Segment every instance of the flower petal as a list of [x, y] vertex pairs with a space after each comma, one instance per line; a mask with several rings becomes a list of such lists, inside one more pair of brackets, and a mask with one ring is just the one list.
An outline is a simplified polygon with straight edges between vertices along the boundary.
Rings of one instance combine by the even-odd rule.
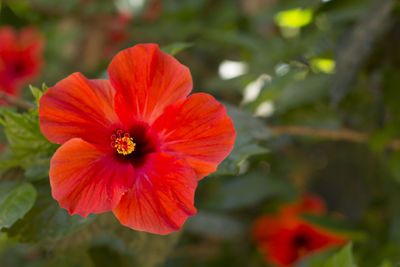
[[109, 146], [111, 133], [109, 129], [111, 125], [119, 122], [114, 110], [114, 98], [115, 91], [107, 80], [89, 80], [79, 73], [74, 73], [61, 81], [47, 91], [40, 99], [39, 112], [39, 117], [41, 129], [45, 136], [51, 141], [57, 143], [63, 143], [72, 138], [77, 137], [84, 139], [86, 141]]
[[10, 94], [18, 96], [22, 85], [34, 78], [43, 64], [42, 53], [44, 41], [34, 27], [23, 28], [18, 34], [10, 27], [0, 27], [0, 90], [4, 91]]
[[280, 266], [291, 266], [299, 259], [315, 251], [337, 246], [342, 245], [348, 241], [346, 237], [340, 234], [332, 232], [327, 229], [322, 228], [306, 222], [299, 218], [286, 216], [264, 216], [257, 219], [253, 227], [252, 232], [253, 238], [263, 253], [267, 261]]
[[310, 194], [304, 194], [303, 196], [302, 194], [300, 201], [294, 203], [290, 203], [285, 205], [281, 208], [281, 213], [285, 216], [296, 216], [303, 213], [318, 214], [322, 214], [327, 211], [326, 210], [325, 204], [324, 200], [320, 197], [316, 195]]
[[178, 100], [185, 98], [190, 92], [192, 88], [192, 80], [190, 72], [188, 68], [181, 64], [173, 57], [165, 53], [161, 52], [158, 46], [154, 44], [140, 44], [122, 51], [114, 57], [108, 68], [109, 77], [112, 84], [117, 91], [116, 100], [117, 113], [122, 121], [127, 122], [133, 119], [145, 121], [150, 123], [162, 113], [164, 107]]
[[225, 107], [216, 100], [210, 95], [202, 93], [192, 95], [186, 99], [175, 103], [167, 107], [164, 112], [154, 123], [152, 127], [161, 134], [162, 144], [161, 150], [173, 153], [179, 157], [185, 159], [196, 172], [199, 179], [215, 171], [218, 165], [231, 151], [233, 147], [236, 134], [232, 121], [227, 115]]
[[196, 176], [194, 172], [186, 162], [166, 153], [150, 153], [148, 161], [145, 166], [135, 170], [135, 184], [131, 191], [125, 194], [122, 198], [118, 206], [114, 209], [114, 213], [122, 224], [136, 230], [140, 230], [163, 235], [179, 230], [188, 217], [193, 215], [197, 212], [194, 206], [194, 195], [197, 184]]
[[[280, 266], [291, 266], [300, 259], [316, 251], [330, 248], [342, 245], [346, 243], [347, 239], [340, 235], [328, 231], [328, 230], [316, 227], [310, 224], [299, 222], [296, 226], [288, 227], [282, 226], [274, 235], [271, 239], [264, 243], [264, 247], [266, 250], [266, 255], [270, 260], [272, 262]], [[296, 241], [300, 236], [300, 244]]]
[[[19, 41], [20, 51], [18, 51], [16, 62], [14, 62], [14, 75], [19, 78], [21, 83], [29, 82], [31, 80], [38, 74], [41, 69], [43, 65], [43, 60], [42, 56], [44, 45], [44, 40], [35, 28], [31, 27], [26, 27], [20, 32]], [[15, 64], [20, 67], [15, 70]]]
[[109, 154], [102, 150], [97, 146], [86, 142], [78, 138], [73, 138], [65, 143], [57, 150], [52, 159], [49, 173], [53, 196], [59, 203], [61, 207], [68, 209], [70, 214], [78, 214], [85, 217], [90, 213], [99, 213], [112, 210], [119, 202], [122, 195], [134, 184], [134, 170], [131, 164], [124, 164], [117, 161]]
[[252, 230], [252, 236], [254, 240], [259, 242], [268, 239], [281, 227], [282, 223], [281, 218], [276, 216], [262, 216], [258, 218], [257, 219], [253, 225]]
[[[16, 49], [17, 45], [16, 34], [13, 28], [9, 27], [10, 26], [5, 26], [0, 29], [0, 41], [1, 39], [0, 46], [0, 61], [2, 61], [9, 56], [10, 51], [14, 51]], [[0, 68], [5, 66], [2, 65], [4, 64], [0, 64]]]

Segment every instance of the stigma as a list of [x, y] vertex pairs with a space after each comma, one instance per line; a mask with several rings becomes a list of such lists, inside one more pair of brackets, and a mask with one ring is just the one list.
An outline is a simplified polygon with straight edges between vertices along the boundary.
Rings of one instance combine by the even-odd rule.
[[121, 130], [117, 130], [116, 133], [111, 136], [111, 141], [112, 139], [111, 145], [114, 149], [115, 148], [118, 153], [123, 155], [125, 156], [135, 151], [136, 143], [133, 142], [133, 138], [131, 137], [130, 137], [129, 133], [125, 133]]

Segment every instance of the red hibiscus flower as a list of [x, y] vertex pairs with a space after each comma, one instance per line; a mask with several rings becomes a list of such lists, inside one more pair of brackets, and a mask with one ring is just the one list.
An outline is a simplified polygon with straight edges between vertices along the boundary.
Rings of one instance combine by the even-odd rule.
[[123, 44], [130, 38], [129, 25], [133, 18], [133, 16], [128, 13], [120, 12], [116, 16], [111, 18], [106, 22], [105, 41], [103, 52], [107, 57], [111, 57], [116, 51], [120, 49]]
[[341, 235], [313, 225], [295, 217], [290, 218], [285, 216], [264, 216], [257, 220], [253, 228], [253, 237], [265, 257], [266, 261], [281, 267], [291, 266], [303, 257], [317, 251], [345, 244], [349, 240]]
[[162, 5], [162, 1], [158, 0], [154, 0], [150, 2], [142, 17], [145, 22], [150, 23], [156, 21], [160, 16], [162, 12], [163, 7]]
[[44, 94], [40, 101], [39, 115], [41, 130], [50, 141], [62, 144], [52, 158], [49, 176], [53, 196], [63, 208], [68, 209], [71, 214], [78, 214], [84, 217], [91, 213], [99, 213], [112, 210], [122, 224], [137, 230], [160, 234], [165, 234], [179, 230], [187, 217], [195, 214], [194, 195], [198, 180], [216, 170], [217, 166], [231, 151], [236, 134], [231, 119], [227, 116], [225, 108], [209, 94], [198, 93], [188, 96], [192, 88], [192, 79], [188, 69], [171, 56], [160, 51], [156, 44], [141, 44], [122, 51], [114, 57], [108, 68], [109, 80], [89, 80], [79, 73], [74, 73], [58, 83]]
[[318, 215], [323, 215], [326, 211], [325, 204], [322, 198], [315, 195], [306, 194], [301, 197], [300, 201], [282, 206], [277, 215], [263, 216], [257, 219], [253, 225], [252, 234], [253, 238], [265, 257], [266, 261], [281, 267], [291, 266], [303, 257], [308, 255], [313, 252], [324, 249], [344, 244], [349, 240], [346, 237], [314, 225], [302, 219], [300, 215], [308, 213]]
[[35, 77], [39, 72], [43, 64], [42, 54], [43, 46], [43, 40], [39, 35], [35, 29], [31, 27], [25, 28], [18, 34], [10, 27], [4, 27], [0, 29], [0, 91], [2, 91], [12, 95], [18, 96], [20, 92], [20, 88]]

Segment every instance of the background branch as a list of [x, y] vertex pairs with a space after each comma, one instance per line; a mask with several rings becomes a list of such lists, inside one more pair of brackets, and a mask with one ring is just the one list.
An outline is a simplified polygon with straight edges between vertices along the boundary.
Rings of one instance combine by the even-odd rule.
[[332, 103], [336, 104], [347, 94], [356, 78], [361, 68], [374, 48], [374, 44], [378, 42], [390, 28], [394, 21], [392, 14], [392, 10], [397, 2], [396, 0], [378, 0], [356, 24], [350, 34], [346, 38], [342, 45], [338, 47], [336, 58], [336, 73], [333, 79], [331, 94]]
[[[269, 129], [276, 135], [282, 135], [286, 134], [298, 136], [306, 136], [314, 138], [321, 138], [336, 141], [345, 141], [361, 143], [368, 143], [370, 139], [370, 135], [360, 132], [352, 130], [346, 129], [339, 129], [335, 130], [327, 129], [321, 129], [303, 126], [270, 126]], [[386, 145], [386, 147], [396, 150], [400, 149], [400, 140], [395, 140], [390, 141]]]
[[0, 92], [0, 99], [4, 100], [10, 104], [14, 106], [19, 107], [25, 109], [30, 109], [34, 107], [34, 105], [30, 103], [20, 99], [12, 96], [8, 94], [1, 91]]

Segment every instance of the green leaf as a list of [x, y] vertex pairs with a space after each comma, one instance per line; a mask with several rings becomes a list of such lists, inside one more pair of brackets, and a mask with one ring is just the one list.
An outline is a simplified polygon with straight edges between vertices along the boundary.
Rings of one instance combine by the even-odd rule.
[[196, 216], [190, 217], [185, 225], [185, 231], [201, 236], [225, 240], [231, 240], [236, 239], [244, 234], [247, 234], [247, 229], [245, 225], [239, 220], [232, 216], [219, 212], [211, 212], [199, 210]]
[[135, 264], [130, 263], [128, 266], [160, 266], [164, 263], [171, 252], [178, 242], [180, 237], [182, 234], [182, 230], [178, 232], [173, 233], [163, 236], [151, 234], [144, 232], [137, 231], [133, 231], [129, 228], [120, 226], [119, 230], [116, 234], [121, 237], [129, 249], [133, 250], [135, 254]]
[[[182, 230], [177, 232], [162, 236], [139, 231], [135, 231], [127, 227], [122, 226], [120, 222], [110, 213], [102, 213], [95, 218], [97, 218], [92, 228], [95, 228], [97, 222], [101, 222], [102, 227], [103, 229], [100, 228], [102, 234], [106, 233], [106, 231], [112, 232], [112, 234], [123, 242], [125, 249], [121, 244], [114, 246], [114, 251], [125, 252], [124, 254], [127, 255], [126, 253], [133, 254], [130, 261], [127, 265], [122, 264], [121, 266], [159, 266], [166, 261], [165, 260], [177, 243], [182, 233]], [[109, 246], [111, 240], [105, 241]], [[109, 266], [108, 264], [103, 266]]]
[[253, 139], [258, 140], [264, 140], [271, 136], [271, 132], [269, 130], [262, 121], [255, 117], [250, 113], [242, 110], [231, 105], [225, 104], [227, 111], [228, 116], [231, 118], [234, 124], [235, 130], [239, 133], [245, 134]]
[[269, 197], [280, 195], [292, 195], [294, 192], [290, 185], [283, 179], [275, 179], [271, 177], [266, 177], [266, 175], [260, 171], [253, 172], [233, 178], [229, 179], [220, 186], [218, 192], [212, 195], [216, 196], [209, 199], [209, 206], [214, 208], [214, 207], [225, 210], [230, 210], [251, 207]]
[[36, 105], [37, 105], [38, 108], [39, 104], [39, 101], [41, 97], [45, 92], [48, 88], [43, 82], [42, 89], [41, 91], [39, 88], [38, 88], [31, 85], [29, 87], [33, 96], [34, 96]]
[[380, 266], [381, 267], [393, 267], [392, 263], [386, 260], [385, 261], [384, 260]]
[[350, 228], [346, 223], [346, 222], [333, 219], [331, 216], [325, 216], [309, 214], [305, 214], [301, 217], [307, 221], [324, 228], [329, 229], [345, 236], [352, 240], [363, 241], [367, 240], [367, 234], [361, 231]]
[[277, 113], [283, 113], [288, 110], [304, 105], [312, 103], [319, 99], [325, 97], [328, 93], [326, 85], [331, 77], [331, 75], [321, 74], [311, 74], [306, 76], [306, 78], [301, 80], [294, 80], [288, 83], [277, 98], [275, 103], [276, 105]]
[[128, 249], [123, 241], [116, 236], [110, 233], [106, 233], [99, 236], [95, 236], [92, 241], [91, 248], [90, 246], [89, 253], [90, 257], [95, 264], [95, 266], [114, 266], [112, 265], [121, 266], [133, 266], [137, 265], [132, 263], [136, 260], [135, 259], [134, 249]]
[[233, 121], [235, 129], [237, 132], [234, 148], [227, 158], [219, 165], [217, 171], [212, 175], [231, 175], [239, 173], [241, 163], [248, 159], [250, 157], [255, 155], [266, 154], [268, 149], [260, 145], [259, 141], [267, 138], [270, 136], [270, 132], [266, 126], [259, 120], [249, 113], [241, 110], [230, 105], [226, 105], [228, 115]]
[[246, 160], [252, 156], [257, 155], [266, 154], [269, 150], [263, 147], [258, 144], [252, 139], [245, 135], [243, 135], [238, 132], [236, 138], [233, 150], [228, 156], [218, 167], [217, 171], [212, 175], [235, 175], [239, 173], [240, 169], [240, 165]]
[[162, 51], [171, 55], [174, 56], [185, 49], [193, 46], [194, 44], [192, 43], [178, 42], [168, 45], [161, 48]]
[[4, 227], [9, 227], [15, 223], [19, 219], [23, 217], [32, 207], [35, 201], [36, 197], [36, 191], [34, 187], [29, 183], [21, 182], [4, 182], [0, 184], [0, 229]]
[[25, 170], [25, 177], [30, 180], [33, 181], [41, 179], [48, 177], [49, 173], [50, 162], [46, 163], [48, 164], [40, 164], [34, 163], [28, 166]]
[[354, 260], [352, 252], [352, 245], [351, 243], [347, 245], [321, 266], [324, 267], [357, 267], [357, 266], [354, 262]]
[[12, 153], [14, 158], [15, 159], [20, 161], [20, 166], [26, 167], [34, 163], [41, 163], [48, 162], [50, 157], [59, 146], [48, 141], [41, 132], [37, 115], [30, 113], [18, 113], [5, 109], [0, 111], [3, 118], [2, 123], [5, 127], [5, 133], [9, 144], [8, 146]]
[[32, 13], [30, 3], [26, 1], [10, 1], [7, 5], [17, 16], [22, 18], [22, 17], [26, 16], [26, 14]]
[[48, 181], [37, 184], [38, 196], [37, 201], [30, 211], [20, 220], [15, 223], [12, 227], [6, 230], [9, 236], [16, 237], [23, 242], [50, 241], [59, 239], [80, 229], [85, 226], [93, 220], [94, 216], [89, 216], [86, 218], [76, 215], [71, 216], [65, 209], [60, 208], [56, 200], [52, 199]]

